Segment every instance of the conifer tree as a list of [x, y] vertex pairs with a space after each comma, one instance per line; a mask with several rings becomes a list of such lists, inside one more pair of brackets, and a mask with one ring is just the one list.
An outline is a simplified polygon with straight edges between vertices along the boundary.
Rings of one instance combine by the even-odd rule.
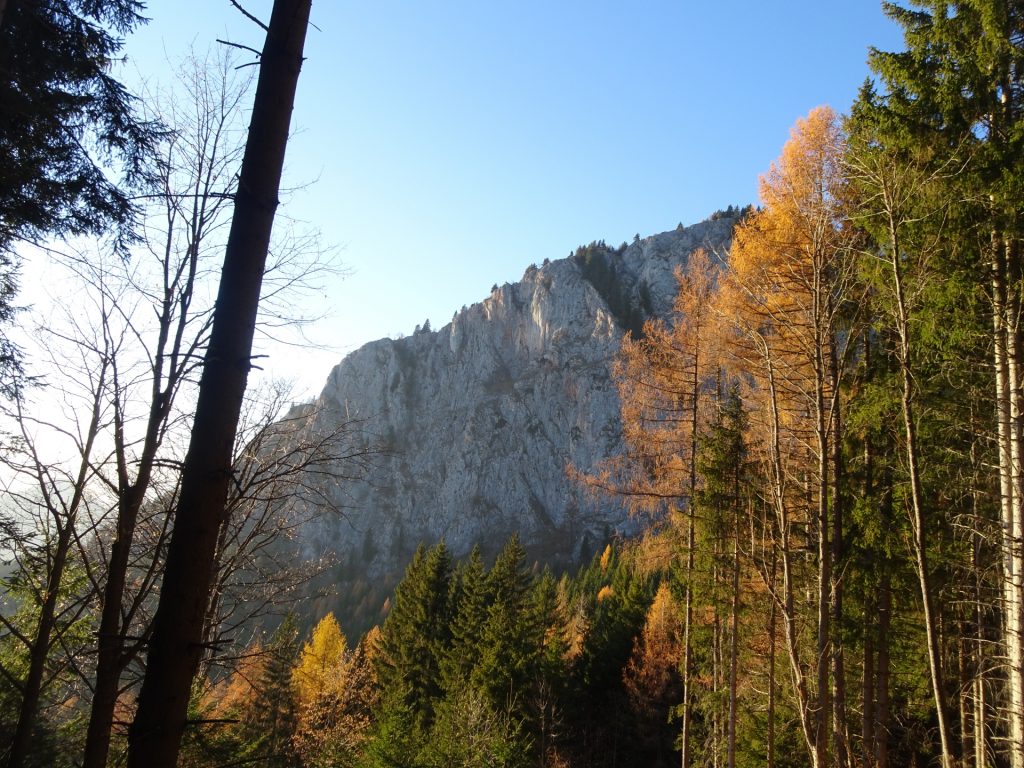
[[[915, 0], [906, 6], [884, 3], [885, 12], [902, 27], [907, 50], [896, 52], [871, 51], [870, 63], [880, 81], [866, 85], [853, 109], [854, 123], [870, 145], [903, 167], [902, 181], [909, 181], [915, 165], [927, 177], [938, 173], [944, 212], [928, 221], [933, 241], [942, 245], [947, 273], [939, 292], [984, 290], [988, 304], [988, 329], [995, 422], [985, 414], [983, 426], [996, 450], [992, 461], [998, 468], [1000, 586], [1006, 697], [1001, 721], [1012, 768], [1024, 767], [1024, 524], [1024, 341], [1022, 335], [1022, 214], [1019, 191], [1024, 172], [1024, 6], [1016, 0]], [[959, 322], [965, 313], [951, 312], [948, 302], [944, 311], [934, 304], [929, 309], [936, 327]], [[948, 725], [943, 738], [943, 761], [948, 766], [957, 756], [954, 724]], [[909, 280], [921, 254], [903, 249]], [[888, 254], [900, 253], [900, 242], [889, 236], [880, 241]], [[976, 747], [974, 761], [985, 761], [982, 749]], [[937, 708], [945, 694], [936, 687]], [[893, 212], [897, 198], [889, 198], [887, 207]], [[974, 325], [973, 334], [984, 333], [983, 325]], [[966, 552], [962, 567], [972, 571]], [[897, 215], [898, 231], [906, 228]]]
[[203, 768], [237, 761], [256, 762], [276, 768], [298, 768], [298, 758], [292, 746], [296, 723], [293, 671], [299, 652], [297, 631], [294, 618], [289, 613], [264, 647], [258, 640], [247, 647], [228, 675], [213, 685], [206, 680], [194, 697], [192, 708], [196, 718], [217, 723], [217, 727], [192, 731], [184, 742], [181, 764], [190, 768]]
[[477, 689], [484, 693], [491, 706], [500, 711], [513, 710], [521, 714], [523, 703], [521, 696], [534, 674], [541, 643], [541, 639], [531, 611], [531, 579], [525, 568], [526, 554], [517, 536], [513, 536], [499, 554], [487, 577], [490, 598], [485, 621], [481, 631], [478, 661], [469, 679]]
[[441, 663], [451, 638], [449, 595], [452, 570], [451, 557], [445, 544], [441, 542], [429, 550], [420, 545], [395, 593], [393, 606], [382, 628], [378, 653], [374, 659], [375, 670], [386, 701], [404, 712], [410, 712], [418, 729], [424, 732], [432, 720], [434, 704], [442, 695]]
[[669, 584], [662, 581], [648, 612], [642, 634], [638, 637], [628, 664], [624, 672], [624, 680], [640, 741], [652, 758], [652, 766], [666, 766], [674, 739], [669, 727], [671, 710], [681, 698], [682, 686], [680, 670], [682, 631], [680, 606], [673, 596]]
[[525, 768], [530, 765], [530, 744], [523, 735], [520, 724], [507, 713], [493, 707], [484, 693], [472, 686], [449, 694], [438, 706], [436, 720], [431, 729], [429, 738], [416, 761], [425, 768], [476, 768], [481, 765], [496, 768]]
[[314, 629], [310, 641], [306, 643], [299, 655], [297, 663], [292, 674], [292, 682], [299, 708], [309, 707], [322, 697], [337, 695], [344, 683], [348, 658], [347, 641], [333, 613], [327, 613]]
[[134, 768], [169, 768], [174, 765], [187, 722], [188, 694], [200, 662], [220, 523], [224, 519], [230, 482], [232, 455], [251, 359], [253, 335], [282, 174], [289, 129], [311, 5], [310, 0], [275, 0], [261, 56], [259, 75], [215, 309], [199, 386], [190, 443], [182, 468], [182, 484], [149, 646], [146, 671], [129, 737], [128, 765]]
[[[343, 653], [339, 663], [334, 665], [335, 675], [328, 675], [328, 685], [317, 691], [314, 698], [299, 708], [299, 720], [293, 739], [295, 751], [305, 768], [343, 768], [356, 765], [371, 725], [371, 713], [377, 702], [378, 693], [372, 662], [377, 640], [376, 633], [370, 632], [351, 653]], [[336, 645], [332, 640], [319, 644], [327, 651], [326, 656], [335, 656], [330, 649]]]
[[698, 484], [696, 461], [708, 381], [713, 377], [720, 344], [712, 305], [719, 270], [706, 250], [698, 249], [690, 254], [685, 270], [676, 271], [679, 288], [669, 323], [649, 321], [640, 339], [625, 338], [615, 367], [627, 453], [620, 459], [613, 459], [605, 474], [597, 482], [625, 496], [634, 507], [681, 528], [681, 555], [687, 575], [683, 577], [684, 595], [681, 726], [682, 766], [689, 767], [691, 757], [692, 651], [691, 634], [694, 608], [691, 586], [695, 555], [701, 544], [697, 539], [692, 503]]
[[297, 714], [292, 684], [293, 670], [299, 656], [298, 633], [294, 614], [288, 613], [268, 641], [266, 661], [256, 683], [258, 694], [250, 704], [250, 710], [245, 722], [249, 736], [250, 750], [253, 754], [258, 754], [269, 768], [290, 768], [297, 763], [292, 744], [292, 737], [296, 727]]
[[381, 701], [375, 712], [373, 726], [358, 764], [362, 768], [419, 768], [418, 756], [423, 746], [424, 735], [417, 726], [416, 719], [412, 706], [406, 703], [400, 692], [381, 688]]
[[450, 650], [442, 656], [441, 667], [445, 690], [451, 692], [466, 684], [476, 664], [481, 648], [481, 637], [486, 621], [491, 592], [479, 547], [475, 546], [466, 562], [458, 566], [453, 574], [451, 606], [452, 612]]
[[[850, 313], [860, 307], [849, 228], [845, 225], [847, 200], [846, 181], [842, 173], [844, 142], [837, 116], [825, 106], [798, 121], [779, 159], [762, 179], [760, 187], [764, 208], [746, 218], [737, 228], [730, 253], [730, 271], [718, 304], [734, 328], [732, 353], [743, 375], [752, 381], [752, 426], [761, 429], [769, 500], [774, 513], [783, 584], [777, 592], [794, 690], [798, 695], [801, 727], [814, 767], [825, 768], [834, 753], [841, 766], [847, 759], [843, 650], [835, 634], [841, 612], [842, 585], [838, 561], [843, 532], [842, 387], [848, 372], [858, 322]], [[797, 597], [806, 588], [813, 601], [806, 608], [814, 628], [814, 650], [808, 655], [801, 642], [802, 608]], [[798, 550], [813, 547], [815, 572], [812, 584], [801, 583]]]
[[596, 558], [576, 576], [572, 588], [573, 596], [582, 598], [586, 613], [585, 630], [579, 652], [572, 660], [566, 698], [566, 717], [572, 733], [576, 757], [584, 764], [611, 766], [621, 762], [632, 748], [629, 732], [621, 729], [621, 714], [627, 704], [622, 674], [632, 653], [635, 638], [640, 634], [653, 596], [653, 579], [648, 575], [637, 573], [627, 558], [621, 556], [614, 547], [608, 550], [608, 558]]
[[711, 602], [715, 615], [715, 667], [712, 677], [723, 685], [713, 714], [718, 724], [716, 736], [725, 741], [725, 763], [728, 768], [735, 768], [737, 743], [739, 651], [741, 590], [740, 585], [741, 570], [740, 541], [748, 537], [749, 521], [742, 519], [741, 514], [747, 506], [746, 497], [750, 493], [745, 440], [746, 420], [737, 388], [732, 386], [719, 400], [717, 412], [701, 445], [697, 463], [703, 482], [695, 498], [696, 514], [705, 530], [701, 539], [709, 543], [711, 566], [705, 570], [712, 574]]
[[550, 571], [545, 570], [535, 584], [532, 594], [532, 615], [539, 634], [539, 646], [536, 671], [528, 687], [528, 721], [532, 723], [532, 734], [536, 753], [544, 766], [556, 756], [560, 738], [569, 658], [570, 654], [569, 623], [559, 586]]
[[[96, 234], [116, 229], [122, 245], [130, 239], [134, 208], [127, 187], [144, 179], [152, 143], [159, 134], [157, 127], [138, 119], [133, 98], [111, 72], [111, 63], [121, 49], [123, 37], [144, 21], [138, 0], [108, 0], [100, 3], [83, 0], [5, 0], [0, 11], [0, 393], [11, 396], [21, 375], [19, 353], [2, 328], [13, 319], [18, 260], [14, 248], [19, 240], [40, 241], [51, 236]], [[110, 178], [110, 170], [119, 163], [125, 171], [125, 187]]]

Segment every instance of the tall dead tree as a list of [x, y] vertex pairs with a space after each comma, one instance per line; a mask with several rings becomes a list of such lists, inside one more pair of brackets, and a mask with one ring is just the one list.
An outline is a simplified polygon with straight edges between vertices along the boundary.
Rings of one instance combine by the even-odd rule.
[[193, 430], [183, 469], [182, 488], [154, 625], [138, 710], [129, 734], [128, 768], [174, 768], [186, 722], [191, 684], [202, 654], [202, 637], [220, 523], [225, 511], [231, 475], [232, 451], [251, 362], [252, 344], [263, 276], [276, 209], [294, 98], [301, 66], [311, 0], [275, 0], [260, 62], [260, 71], [208, 348], [204, 361]]

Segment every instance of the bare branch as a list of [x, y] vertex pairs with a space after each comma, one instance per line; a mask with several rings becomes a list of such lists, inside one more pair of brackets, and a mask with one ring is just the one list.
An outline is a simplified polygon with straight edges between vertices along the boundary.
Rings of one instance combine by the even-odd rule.
[[235, 0], [230, 0], [232, 6], [233, 6], [249, 20], [256, 24], [266, 32], [269, 31], [269, 27], [264, 23], [245, 9]]

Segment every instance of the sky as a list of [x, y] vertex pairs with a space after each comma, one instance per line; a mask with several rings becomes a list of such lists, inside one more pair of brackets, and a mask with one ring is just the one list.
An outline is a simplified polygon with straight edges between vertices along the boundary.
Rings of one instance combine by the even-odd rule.
[[[266, 375], [294, 377], [299, 396], [317, 395], [332, 367], [348, 352], [373, 339], [410, 333], [426, 320], [439, 329], [462, 307], [487, 297], [492, 284], [517, 281], [529, 264], [566, 256], [578, 245], [602, 239], [611, 245], [700, 221], [726, 205], [756, 203], [758, 177], [779, 154], [794, 122], [822, 103], [845, 113], [868, 74], [867, 49], [900, 50], [902, 37], [875, 0], [734, 0], [728, 4], [683, 0], [516, 0], [373, 0], [362, 2], [314, 1], [288, 151], [283, 214], [320, 229], [324, 243], [334, 247], [347, 275], [328, 280], [310, 301], [312, 311], [327, 313], [306, 334], [319, 348], [267, 347]], [[262, 32], [224, 0], [151, 0], [145, 14], [152, 20], [126, 40], [127, 76], [160, 80], [191, 50], [204, 52], [219, 38], [259, 48]], [[269, 20], [271, 0], [241, 0], [252, 15]]]

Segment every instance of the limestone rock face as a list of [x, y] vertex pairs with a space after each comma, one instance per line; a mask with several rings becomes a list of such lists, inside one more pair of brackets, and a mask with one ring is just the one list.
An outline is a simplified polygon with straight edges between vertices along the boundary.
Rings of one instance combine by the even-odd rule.
[[616, 251], [598, 243], [579, 250], [574, 257], [528, 267], [521, 281], [496, 288], [489, 297], [457, 313], [448, 326], [402, 338], [376, 340], [349, 354], [331, 372], [313, 411], [324, 427], [340, 420], [358, 420], [365, 446], [381, 448], [365, 478], [322, 488], [337, 508], [303, 529], [300, 539], [307, 556], [333, 555], [338, 564], [331, 578], [335, 583], [360, 582], [346, 608], [377, 601], [381, 586], [393, 587], [418, 544], [445, 539], [454, 556], [463, 556], [477, 543], [490, 554], [517, 532], [530, 555], [542, 563], [565, 566], [590, 556], [614, 532], [627, 532], [635, 525], [615, 499], [595, 498], [566, 474], [570, 465], [585, 473], [601, 460], [621, 450], [619, 403], [610, 370], [625, 330], [651, 315], [666, 316], [676, 292], [675, 270], [697, 246], [724, 253], [735, 220], [727, 216], [646, 238]]

